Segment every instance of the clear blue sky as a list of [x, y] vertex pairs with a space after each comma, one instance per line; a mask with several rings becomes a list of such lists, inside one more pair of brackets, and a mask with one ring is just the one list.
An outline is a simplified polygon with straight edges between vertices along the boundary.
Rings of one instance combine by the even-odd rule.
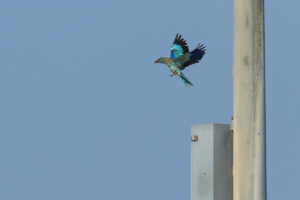
[[[150, 1], [130, 0], [125, 1], [103, 0], [53, 0], [49, 1], [35, 0], [0, 0], [0, 7], [0, 153], [0, 199], [7, 200], [74, 200], [89, 199], [114, 200], [118, 199], [131, 200], [190, 200], [190, 125], [216, 122], [221, 123], [231, 123], [232, 103], [232, 1], [211, 0], [207, 1], [154, 0]], [[298, 127], [300, 110], [299, 47], [300, 25], [299, 0], [285, 1], [266, 1], [266, 61], [267, 113], [268, 197], [273, 200], [294, 199], [299, 198], [300, 172], [299, 146], [300, 132]], [[176, 34], [181, 32], [192, 49], [200, 42], [206, 43], [207, 53], [201, 62], [188, 68], [184, 73], [195, 85], [187, 89], [178, 77], [169, 77], [169, 71], [165, 66], [152, 64], [157, 57], [169, 55], [169, 48]]]

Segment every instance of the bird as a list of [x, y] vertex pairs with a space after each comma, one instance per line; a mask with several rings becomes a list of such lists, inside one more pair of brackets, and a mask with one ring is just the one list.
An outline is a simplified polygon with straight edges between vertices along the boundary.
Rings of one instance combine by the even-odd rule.
[[179, 76], [183, 81], [186, 86], [193, 86], [193, 85], [187, 78], [183, 73], [182, 70], [183, 70], [190, 65], [197, 63], [200, 61], [206, 52], [206, 48], [204, 44], [199, 43], [196, 48], [192, 51], [190, 53], [186, 40], [182, 38], [182, 35], [177, 33], [172, 46], [171, 47], [171, 53], [170, 58], [166, 57], [161, 57], [157, 59], [154, 63], [161, 63], [167, 65], [167, 66], [171, 72], [170, 76]]

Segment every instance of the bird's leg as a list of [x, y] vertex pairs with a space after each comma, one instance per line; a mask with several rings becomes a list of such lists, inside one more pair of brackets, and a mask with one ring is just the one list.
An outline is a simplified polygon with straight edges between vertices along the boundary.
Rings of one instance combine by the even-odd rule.
[[173, 71], [171, 75], [170, 73], [170, 76], [174, 76], [174, 75], [178, 74], [177, 71], [174, 71], [174, 73]]

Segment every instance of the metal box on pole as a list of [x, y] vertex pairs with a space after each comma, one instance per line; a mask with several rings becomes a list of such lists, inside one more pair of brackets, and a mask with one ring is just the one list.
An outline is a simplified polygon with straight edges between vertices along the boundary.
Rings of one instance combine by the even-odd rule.
[[224, 124], [206, 124], [202, 125], [198, 125], [192, 126], [191, 135], [191, 200], [233, 200], [233, 188], [232, 165], [233, 160], [232, 155], [232, 137], [230, 125]]

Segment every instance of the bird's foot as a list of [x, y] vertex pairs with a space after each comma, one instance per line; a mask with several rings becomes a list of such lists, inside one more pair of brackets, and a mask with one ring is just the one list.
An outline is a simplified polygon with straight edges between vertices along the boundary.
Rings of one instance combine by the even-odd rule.
[[178, 74], [177, 72], [172, 72], [174, 73], [170, 74], [170, 76], [174, 76]]

